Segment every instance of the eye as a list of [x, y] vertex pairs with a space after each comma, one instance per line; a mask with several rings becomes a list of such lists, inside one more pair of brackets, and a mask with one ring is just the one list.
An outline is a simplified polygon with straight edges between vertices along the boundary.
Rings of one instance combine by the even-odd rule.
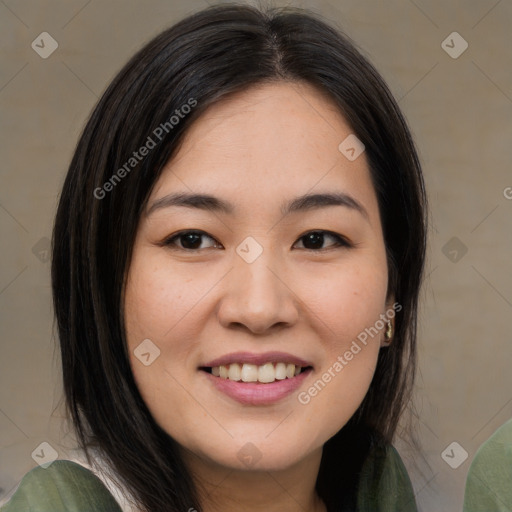
[[[179, 249], [193, 251], [203, 249], [208, 247], [201, 247], [201, 238], [203, 237], [208, 239], [214, 241], [215, 244], [220, 245], [211, 237], [204, 232], [196, 230], [190, 230], [188, 231], [183, 231], [171, 236], [163, 241], [162, 245], [169, 247], [172, 249]], [[175, 244], [179, 240], [181, 245]]]
[[[343, 237], [334, 233], [326, 231], [312, 231], [299, 238], [299, 240], [304, 240], [303, 244], [306, 250], [312, 250], [318, 252], [318, 250], [324, 250], [337, 247], [352, 247], [352, 245]], [[327, 237], [335, 240], [336, 243], [326, 248], [322, 246], [326, 236]]]

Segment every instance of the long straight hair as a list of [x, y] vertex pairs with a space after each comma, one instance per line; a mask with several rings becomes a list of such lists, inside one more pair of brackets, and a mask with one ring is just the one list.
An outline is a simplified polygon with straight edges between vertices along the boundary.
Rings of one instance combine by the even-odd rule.
[[[356, 510], [357, 474], [373, 442], [390, 443], [411, 394], [416, 364], [416, 328], [418, 299], [424, 265], [426, 238], [426, 200], [420, 164], [408, 127], [396, 103], [380, 75], [349, 38], [314, 13], [296, 8], [259, 9], [244, 5], [213, 6], [189, 16], [158, 35], [132, 57], [111, 82], [91, 114], [79, 140], [62, 189], [53, 234], [52, 289], [61, 353], [65, 399], [81, 447], [98, 449], [141, 509], [152, 512], [201, 510], [200, 493], [179, 454], [178, 443], [157, 425], [137, 389], [130, 367], [123, 314], [123, 292], [139, 220], [150, 193], [165, 164], [175, 154], [187, 130], [211, 104], [254, 85], [279, 81], [310, 83], [333, 100], [357, 137], [363, 142], [380, 210], [389, 271], [388, 292], [402, 307], [396, 317], [393, 344], [379, 354], [376, 370], [367, 394], [351, 420], [325, 444], [316, 489], [330, 511]], [[145, 157], [132, 162], [133, 152], [148, 144], [149, 136], [156, 145]]]

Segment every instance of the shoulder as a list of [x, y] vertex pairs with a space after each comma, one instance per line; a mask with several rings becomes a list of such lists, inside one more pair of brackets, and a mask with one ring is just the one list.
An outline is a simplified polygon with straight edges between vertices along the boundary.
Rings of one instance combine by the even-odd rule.
[[478, 449], [469, 468], [466, 484], [464, 500], [464, 512], [477, 512], [490, 510], [508, 512], [512, 510], [512, 419], [503, 425], [486, 441]]
[[121, 512], [121, 508], [112, 495], [98, 477], [89, 470], [79, 464], [66, 460], [56, 460], [46, 468], [37, 466], [25, 475], [9, 501], [1, 508], [1, 512], [23, 512], [27, 511], [36, 512], [75, 512], [87, 510], [92, 510], [102, 512]]
[[404, 464], [397, 450], [390, 444], [375, 444], [371, 449], [362, 469], [358, 493], [358, 507], [363, 512], [393, 512], [397, 510], [404, 512], [417, 512], [417, 508], [412, 484]]
[[489, 458], [493, 458], [498, 455], [502, 459], [504, 455], [509, 462], [512, 458], [512, 419], [511, 419], [495, 431], [488, 440], [483, 443], [477, 451], [473, 461], [472, 465], [478, 465], [478, 463], [484, 462]]

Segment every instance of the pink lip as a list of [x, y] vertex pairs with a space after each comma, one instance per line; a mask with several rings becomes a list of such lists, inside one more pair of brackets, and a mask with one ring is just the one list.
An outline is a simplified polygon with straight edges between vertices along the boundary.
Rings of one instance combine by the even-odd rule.
[[273, 351], [274, 352], [266, 352], [261, 354], [257, 354], [248, 352], [238, 352], [225, 355], [204, 364], [202, 367], [212, 367], [223, 366], [235, 363], [245, 363], [258, 365], [262, 365], [269, 362], [276, 363], [280, 362], [285, 363], [292, 363], [298, 366], [306, 367], [312, 365], [308, 362], [289, 353]]
[[277, 402], [292, 393], [301, 385], [311, 372], [313, 370], [309, 369], [301, 372], [299, 375], [292, 378], [287, 378], [283, 380], [277, 380], [272, 383], [247, 383], [240, 381], [235, 381], [214, 376], [208, 372], [200, 371], [217, 389], [236, 401], [246, 405], [268, 405]]

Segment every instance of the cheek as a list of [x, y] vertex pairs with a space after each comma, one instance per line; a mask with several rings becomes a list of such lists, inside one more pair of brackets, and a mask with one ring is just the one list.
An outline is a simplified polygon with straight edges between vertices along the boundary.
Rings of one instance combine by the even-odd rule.
[[[174, 270], [171, 275], [165, 265], [158, 264], [150, 254], [146, 254], [140, 249], [132, 261], [126, 287], [124, 309], [127, 341], [129, 349], [132, 370], [140, 391], [147, 403], [153, 403], [164, 389], [174, 388], [174, 377], [177, 368], [170, 368], [166, 357], [168, 350], [172, 350], [172, 360], [179, 369], [186, 360], [190, 347], [187, 343], [169, 345], [167, 341], [181, 326], [180, 321], [192, 308], [195, 295], [187, 285], [187, 277]], [[143, 340], [150, 340], [149, 347], [144, 353], [150, 352], [152, 356], [139, 359], [141, 343], [149, 343]]]
[[[125, 310], [126, 333], [130, 356], [130, 363], [133, 375], [139, 391], [155, 420], [173, 436], [175, 427], [180, 428], [180, 422], [173, 411], [187, 409], [187, 395], [180, 384], [186, 371], [186, 362], [194, 344], [194, 331], [185, 332], [182, 327], [187, 324], [187, 314], [200, 297], [200, 290], [195, 290], [189, 285], [190, 278], [173, 269], [172, 276], [166, 266], [153, 261], [151, 255], [144, 255], [143, 251], [132, 262], [126, 287], [124, 312]], [[136, 355], [142, 352], [138, 348], [144, 340], [149, 340], [154, 344], [156, 358], [152, 352], [149, 361]], [[183, 343], [168, 343], [177, 335]]]
[[324, 442], [338, 432], [352, 417], [364, 399], [373, 377], [378, 354], [378, 349], [367, 347], [360, 347], [360, 352], [353, 354], [351, 361], [346, 358], [346, 351], [342, 351], [325, 366], [314, 380], [297, 396], [303, 410], [303, 422], [318, 426], [318, 442]]
[[[385, 303], [387, 287], [387, 278], [386, 267], [376, 263], [372, 265], [361, 265], [347, 266], [310, 277], [304, 284], [308, 289], [308, 308], [315, 313], [310, 317], [315, 319], [314, 329], [322, 341], [325, 356], [313, 382], [298, 397], [308, 421], [314, 422], [316, 418], [321, 418], [325, 429], [329, 435], [334, 435], [350, 418], [363, 400], [372, 381], [380, 348], [380, 341], [383, 334], [380, 315], [385, 312]], [[316, 286], [311, 286], [313, 280]]]
[[171, 267], [167, 264], [157, 261], [149, 255], [146, 259], [143, 254], [132, 262], [130, 273], [126, 288], [125, 303], [125, 316], [129, 342], [133, 342], [139, 338], [149, 338], [157, 340], [164, 340], [175, 327], [194, 307], [204, 293], [203, 289], [198, 287], [190, 272], [180, 271], [180, 267]]
[[325, 357], [308, 386], [298, 394], [297, 399], [304, 409], [304, 421], [317, 425], [324, 441], [333, 435], [349, 421], [364, 399], [373, 378], [380, 349], [380, 333], [369, 337], [366, 332], [374, 325], [382, 310], [375, 304], [373, 308], [370, 306], [362, 312], [348, 307], [337, 314], [334, 310], [330, 328], [324, 331], [323, 341]]
[[387, 287], [387, 275], [385, 263], [370, 260], [368, 263], [362, 264], [345, 265], [334, 268], [320, 268], [315, 272], [307, 273], [299, 292], [302, 297], [307, 297], [307, 306], [321, 322], [317, 325], [326, 335], [322, 337], [329, 340], [335, 348], [339, 339], [340, 349], [345, 345], [348, 339], [354, 339], [367, 328], [375, 324], [379, 317], [385, 310], [385, 306]]

